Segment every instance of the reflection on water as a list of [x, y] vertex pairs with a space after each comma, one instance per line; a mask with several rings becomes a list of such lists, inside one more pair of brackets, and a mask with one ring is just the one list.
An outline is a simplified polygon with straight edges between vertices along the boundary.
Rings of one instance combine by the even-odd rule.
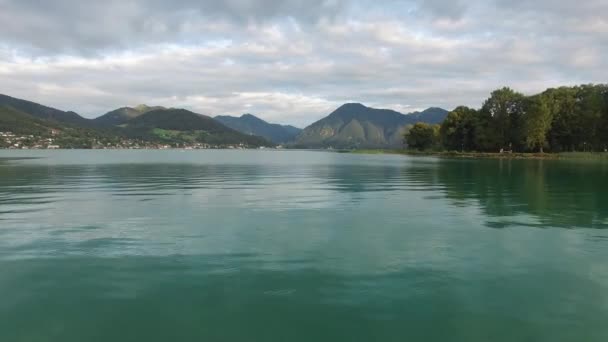
[[454, 205], [461, 205], [465, 208], [473, 199], [481, 206], [488, 217], [496, 222], [510, 222], [510, 217], [516, 217], [520, 215], [532, 215], [540, 221], [534, 226], [545, 227], [588, 228], [608, 228], [608, 193], [600, 189], [608, 189], [608, 164], [604, 163], [534, 160], [525, 161], [519, 160], [481, 160], [479, 161], [442, 161], [434, 173], [421, 172], [421, 178], [427, 177], [429, 184], [441, 184], [445, 189], [445, 196], [453, 201]]
[[[0, 303], [0, 341], [154, 341], [176, 340], [276, 341], [347, 340], [510, 341], [605, 341], [608, 336], [604, 321], [608, 314], [608, 237], [607, 164], [552, 161], [449, 160], [311, 152], [237, 151], [13, 151], [0, 154], [0, 292], [7, 295]], [[35, 159], [10, 159], [16, 157], [39, 157]]]

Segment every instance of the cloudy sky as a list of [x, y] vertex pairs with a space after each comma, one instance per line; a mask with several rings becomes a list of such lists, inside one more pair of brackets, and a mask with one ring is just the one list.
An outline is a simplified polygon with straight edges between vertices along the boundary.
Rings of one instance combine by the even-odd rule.
[[73, 110], [87, 117], [95, 117], [117, 107], [142, 103], [187, 108], [207, 115], [253, 113], [267, 120], [304, 126], [324, 116], [342, 103], [355, 102], [407, 112], [437, 105], [449, 109], [462, 104], [478, 107], [492, 89], [507, 85], [526, 93], [533, 93], [552, 86], [586, 83], [605, 83], [608, 79], [608, 0], [417, 0], [409, 1], [355, 0], [113, 0], [97, 1], [75, 0], [0, 0], [0, 93], [27, 99], [66, 110]]

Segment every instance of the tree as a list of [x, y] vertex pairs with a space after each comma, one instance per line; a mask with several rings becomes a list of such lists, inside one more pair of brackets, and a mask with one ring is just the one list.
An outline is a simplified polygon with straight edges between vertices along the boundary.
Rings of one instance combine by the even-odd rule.
[[449, 150], [470, 150], [475, 149], [474, 138], [475, 131], [474, 120], [477, 115], [477, 111], [473, 109], [464, 106], [460, 106], [449, 113], [440, 128], [440, 139], [443, 147]]
[[429, 149], [436, 145], [439, 139], [439, 125], [432, 125], [425, 123], [420, 122], [415, 124], [412, 128], [407, 131], [404, 136], [404, 143], [408, 145], [408, 147], [417, 149], [418, 150], [424, 150]]
[[492, 92], [490, 98], [485, 101], [481, 110], [485, 115], [491, 117], [492, 127], [496, 145], [498, 145], [493, 147], [496, 149], [511, 147], [519, 148], [524, 145], [522, 131], [522, 122], [523, 108], [525, 97], [523, 94], [516, 92], [506, 87]]
[[577, 92], [575, 88], [567, 87], [562, 87], [555, 89], [548, 89], [542, 95], [547, 105], [552, 117], [552, 122], [551, 127], [548, 133], [548, 141], [552, 151], [570, 151], [575, 149], [577, 137], [581, 128], [576, 113]]
[[465, 107], [459, 107], [449, 113], [441, 126], [440, 133], [442, 146], [449, 150], [495, 151], [506, 148], [516, 150], [536, 150], [543, 151], [544, 146], [549, 146], [553, 152], [582, 150], [601, 151], [608, 149], [608, 85], [600, 84], [548, 89], [541, 94], [527, 97], [508, 88], [504, 88], [494, 91], [479, 111]]
[[541, 96], [534, 96], [527, 99], [525, 105], [524, 128], [525, 141], [528, 148], [533, 149], [539, 148], [540, 153], [544, 153], [543, 148], [545, 144], [547, 135], [551, 125], [552, 117], [551, 113], [545, 99]]
[[601, 144], [602, 138], [600, 134], [600, 128], [602, 116], [602, 110], [605, 105], [604, 100], [604, 96], [602, 93], [602, 86], [590, 85], [583, 85], [578, 87], [577, 98], [576, 112], [580, 119], [582, 131], [580, 137], [584, 147], [588, 147], [591, 149], [598, 150]]

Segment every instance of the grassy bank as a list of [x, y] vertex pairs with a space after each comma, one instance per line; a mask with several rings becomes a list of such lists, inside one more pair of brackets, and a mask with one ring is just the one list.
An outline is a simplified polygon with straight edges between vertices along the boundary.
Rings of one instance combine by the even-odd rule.
[[608, 153], [604, 152], [577, 152], [555, 153], [490, 153], [482, 152], [426, 151], [402, 150], [365, 149], [363, 150], [351, 150], [350, 153], [365, 154], [397, 154], [413, 156], [433, 156], [449, 158], [481, 158], [504, 159], [568, 159], [591, 160], [604, 160], [608, 161]]

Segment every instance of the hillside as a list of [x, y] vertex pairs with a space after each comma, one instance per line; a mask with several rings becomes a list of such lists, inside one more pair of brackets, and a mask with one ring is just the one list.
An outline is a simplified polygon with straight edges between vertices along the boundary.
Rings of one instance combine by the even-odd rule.
[[48, 134], [51, 129], [57, 129], [59, 125], [50, 121], [40, 119], [14, 109], [15, 108], [4, 106], [0, 106], [0, 132], [11, 132], [16, 134], [31, 135], [37, 135]]
[[436, 107], [432, 107], [420, 112], [414, 112], [406, 115], [412, 123], [423, 122], [431, 124], [441, 124], [445, 119], [447, 117], [448, 111], [441, 108]]
[[241, 133], [226, 126], [210, 117], [198, 114], [182, 109], [156, 109], [140, 115], [126, 123], [125, 128], [130, 136], [140, 138], [162, 139], [180, 142], [196, 142], [220, 145], [233, 145], [243, 144], [251, 146], [269, 146], [273, 144], [268, 141], [258, 136], [253, 136]]
[[245, 114], [240, 117], [226, 116], [216, 116], [215, 119], [225, 125], [244, 134], [261, 136], [262, 137], [277, 144], [286, 143], [294, 141], [296, 137], [302, 130], [293, 126], [276, 124], [269, 123], [251, 114]]
[[232, 129], [209, 117], [180, 109], [167, 109], [159, 107], [138, 106], [134, 108], [124, 107], [108, 113], [94, 120], [86, 119], [73, 112], [66, 112], [32, 102], [0, 94], [0, 132], [8, 132], [22, 137], [33, 135], [33, 140], [28, 142], [27, 146], [37, 146], [43, 140], [49, 138], [60, 147], [70, 148], [143, 147], [174, 146], [222, 147], [239, 146], [253, 147], [264, 146], [273, 146], [273, 144], [261, 137], [244, 134]]
[[82, 117], [74, 112], [68, 112], [45, 106], [29, 101], [15, 98], [5, 95], [0, 94], [0, 106], [10, 107], [16, 110], [30, 115], [37, 118], [47, 120], [84, 127], [90, 127], [95, 125], [91, 120]]
[[[0, 132], [7, 134], [0, 139], [0, 148], [5, 148], [17, 143], [25, 147], [47, 148], [48, 145], [58, 146], [64, 148], [88, 148], [108, 146], [112, 146], [124, 141], [125, 137], [110, 130], [89, 128], [76, 125], [63, 123], [50, 119], [42, 119], [6, 106], [0, 106]], [[9, 144], [9, 140], [13, 140]]]
[[73, 112], [68, 112], [4, 95], [0, 95], [0, 106], [3, 110], [0, 120], [1, 127], [8, 131], [26, 134], [37, 134], [47, 132], [52, 128], [61, 132], [61, 136], [72, 139], [68, 146], [139, 146], [156, 145], [212, 147], [246, 146], [251, 147], [266, 146], [287, 143], [291, 146], [303, 148], [394, 148], [402, 145], [403, 135], [408, 125], [418, 122], [442, 123], [448, 112], [440, 108], [430, 108], [424, 111], [406, 115], [392, 110], [371, 108], [357, 103], [345, 104], [323, 119], [314, 123], [303, 130], [290, 126], [271, 124], [250, 114], [245, 114], [240, 117], [220, 116], [213, 118], [181, 109], [144, 106], [118, 108], [92, 120], [84, 118]]
[[417, 112], [406, 115], [392, 110], [371, 108], [357, 103], [344, 104], [326, 117], [305, 128], [298, 136], [295, 143], [297, 147], [312, 148], [332, 147], [337, 148], [388, 148], [401, 146], [406, 127], [417, 122], [440, 123], [446, 117], [448, 112], [440, 108], [430, 108], [422, 112]]
[[111, 125], [116, 126], [125, 124], [128, 121], [148, 112], [155, 110], [162, 109], [166, 108], [158, 106], [151, 107], [144, 104], [134, 107], [123, 107], [109, 112], [105, 114], [94, 119], [95, 122], [105, 125]]

